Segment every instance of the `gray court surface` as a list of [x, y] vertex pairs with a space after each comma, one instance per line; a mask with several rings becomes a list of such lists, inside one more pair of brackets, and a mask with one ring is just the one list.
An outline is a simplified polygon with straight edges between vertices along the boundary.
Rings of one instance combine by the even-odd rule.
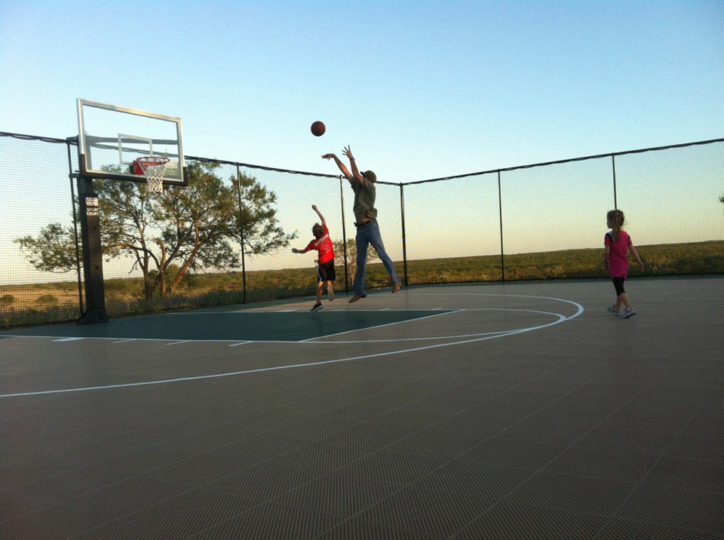
[[421, 287], [372, 294], [353, 305], [341, 297], [310, 314], [310, 298], [281, 305], [248, 306], [115, 320], [103, 327], [60, 325], [6, 332], [0, 335], [0, 538], [552, 538], [724, 538], [724, 306], [724, 277], [631, 279], [626, 287], [639, 314], [622, 321], [605, 310], [614, 297], [609, 281], [549, 282]]

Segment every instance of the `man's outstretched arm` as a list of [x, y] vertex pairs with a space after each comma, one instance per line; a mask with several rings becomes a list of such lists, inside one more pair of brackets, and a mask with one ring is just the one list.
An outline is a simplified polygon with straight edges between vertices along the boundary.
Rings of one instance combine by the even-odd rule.
[[343, 149], [343, 154], [349, 158], [352, 169], [352, 176], [357, 179], [360, 183], [364, 184], [365, 180], [358, 169], [356, 163], [356, 161], [351, 151], [350, 145]]
[[325, 159], [333, 159], [344, 176], [350, 181], [353, 177], [345, 165], [334, 153], [329, 153], [322, 156]]

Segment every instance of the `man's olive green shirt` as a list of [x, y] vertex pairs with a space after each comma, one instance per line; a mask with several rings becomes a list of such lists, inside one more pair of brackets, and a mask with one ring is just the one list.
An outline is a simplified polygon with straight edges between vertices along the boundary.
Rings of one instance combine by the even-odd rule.
[[354, 204], [353, 209], [357, 223], [361, 223], [366, 219], [375, 219], [377, 216], [377, 211], [374, 207], [376, 196], [376, 189], [374, 183], [363, 177], [364, 183], [359, 182], [359, 180], [353, 176], [349, 181], [355, 194]]

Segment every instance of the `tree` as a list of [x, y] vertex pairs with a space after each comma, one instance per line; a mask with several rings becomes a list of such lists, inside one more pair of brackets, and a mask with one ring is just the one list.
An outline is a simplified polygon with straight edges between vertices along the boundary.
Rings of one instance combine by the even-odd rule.
[[14, 239], [13, 241], [18, 244], [30, 263], [37, 269], [41, 271], [63, 273], [73, 270], [76, 266], [75, 237], [73, 227], [64, 228], [61, 223], [52, 223], [42, 228], [37, 238], [30, 236]]
[[[226, 269], [238, 266], [237, 246], [243, 235], [245, 252], [251, 256], [268, 253], [287, 246], [297, 233], [285, 234], [276, 219], [276, 195], [257, 183], [254, 178], [243, 175], [231, 178], [229, 183], [223, 182], [215, 172], [219, 165], [212, 162], [193, 162], [188, 167], [188, 186], [167, 186], [162, 194], [150, 194], [145, 184], [106, 180], [94, 180], [94, 190], [99, 196], [103, 253], [106, 260], [129, 255], [134, 261], [133, 266], [143, 273], [145, 298], [174, 294], [188, 271], [203, 268]], [[37, 239], [27, 237], [16, 240], [29, 255], [30, 262], [39, 269], [55, 268], [66, 271], [72, 267], [59, 264], [67, 259], [52, 255], [61, 250], [66, 255], [74, 252], [72, 229], [63, 230], [59, 224], [52, 224], [45, 227]], [[240, 209], [237, 188], [240, 184], [243, 196]]]
[[[353, 281], [357, 267], [356, 259], [357, 255], [356, 242], [354, 239], [347, 239], [347, 270], [349, 278]], [[335, 256], [342, 266], [344, 266], [344, 243], [341, 239], [333, 242]], [[367, 255], [367, 262], [370, 263], [380, 259], [379, 258], [375, 250], [370, 246], [368, 246]]]

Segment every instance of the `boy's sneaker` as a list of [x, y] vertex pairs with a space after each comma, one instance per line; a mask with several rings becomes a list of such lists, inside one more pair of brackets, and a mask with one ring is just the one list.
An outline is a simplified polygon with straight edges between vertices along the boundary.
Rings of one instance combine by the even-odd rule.
[[624, 309], [624, 311], [619, 314], [619, 317], [626, 319], [636, 314], [636, 310], [632, 307], [628, 307]]
[[608, 305], [607, 308], [608, 312], [614, 314], [614, 315], [618, 315], [619, 313], [617, 309], [616, 310], [615, 305]]
[[314, 304], [310, 311], [314, 312], [319, 310], [323, 307], [320, 301]]
[[333, 301], [334, 299], [335, 298], [333, 289], [328, 289], [328, 297], [329, 301]]

